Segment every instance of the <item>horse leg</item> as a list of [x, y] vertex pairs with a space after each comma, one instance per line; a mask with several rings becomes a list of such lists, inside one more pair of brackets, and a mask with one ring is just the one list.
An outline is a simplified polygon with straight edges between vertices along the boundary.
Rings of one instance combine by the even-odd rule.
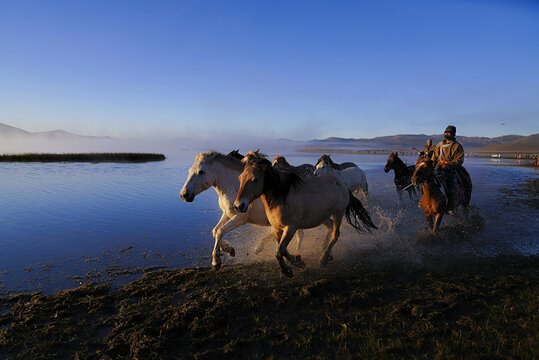
[[215, 245], [213, 253], [212, 265], [217, 268], [221, 266], [220, 255], [217, 249], [221, 249], [234, 258], [235, 252], [234, 248], [229, 245], [225, 242], [221, 241], [224, 235], [234, 229], [246, 223], [248, 218], [247, 214], [236, 214], [231, 218], [215, 232]]
[[360, 189], [363, 195], [364, 200], [368, 202], [368, 187], [366, 181], [365, 184], [363, 184], [359, 186], [359, 191]]
[[340, 234], [340, 227], [342, 220], [342, 218], [344, 214], [341, 212], [335, 212], [333, 215], [333, 225], [332, 238], [321, 259], [321, 265], [324, 266], [330, 261], [331, 257], [331, 252], [332, 248], [338, 239]]
[[403, 201], [402, 200], [402, 190], [397, 188], [398, 198], [399, 196], [399, 202]]
[[287, 251], [287, 247], [294, 234], [295, 231], [290, 231], [291, 229], [287, 227], [286, 229], [274, 231], [274, 234], [277, 238], [280, 234], [280, 239], [278, 248], [276, 252], [276, 257], [279, 263], [281, 270], [284, 275], [288, 277], [292, 277], [293, 273], [290, 267], [285, 263], [284, 258], [285, 256], [289, 257], [290, 256]]
[[229, 217], [223, 212], [223, 213], [219, 221], [216, 225], [212, 230], [212, 234], [215, 240], [213, 252], [212, 250], [212, 266], [217, 269], [220, 268], [221, 264], [220, 255], [219, 250], [221, 249], [220, 242], [220, 241], [217, 236], [217, 232], [223, 225], [224, 224], [229, 221]]
[[296, 251], [297, 249], [298, 253], [300, 250], [301, 244], [303, 240], [304, 236], [304, 233], [302, 229], [298, 229], [296, 233], [297, 243]]
[[466, 205], [462, 204], [462, 206], [465, 217], [466, 222], [470, 221], [469, 220], [469, 210], [468, 205]]
[[322, 246], [323, 249], [327, 248], [328, 245], [330, 240], [331, 235], [333, 231], [333, 222], [329, 217], [328, 219], [324, 220], [322, 224], [327, 227], [327, 233], [323, 243]]
[[435, 218], [434, 225], [432, 229], [433, 230], [433, 234], [435, 234], [440, 225], [441, 221], [443, 217], [443, 212], [441, 212], [437, 214], [436, 213]]
[[432, 231], [433, 225], [433, 216], [426, 216], [426, 219], [428, 223], [429, 229], [431, 229]]

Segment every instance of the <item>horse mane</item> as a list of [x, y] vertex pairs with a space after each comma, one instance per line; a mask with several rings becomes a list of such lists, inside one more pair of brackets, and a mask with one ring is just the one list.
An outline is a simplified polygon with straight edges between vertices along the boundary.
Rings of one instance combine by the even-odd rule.
[[227, 154], [226, 156], [232, 157], [238, 159], [238, 160], [242, 160], [244, 156], [240, 153], [239, 152], [239, 148], [238, 150], [234, 150]]
[[318, 159], [317, 165], [321, 162], [325, 162], [329, 164], [332, 168], [339, 170], [340, 170], [340, 167], [335, 163], [333, 161], [330, 157], [330, 155], [324, 154]]
[[283, 165], [286, 167], [294, 167], [289, 163], [288, 163], [284, 156], [276, 155], [274, 159], [274, 161], [276, 164]]
[[247, 164], [245, 165], [261, 171], [264, 173], [264, 191], [270, 190], [273, 196], [278, 199], [284, 199], [292, 187], [296, 187], [298, 184], [302, 184], [304, 181], [300, 176], [292, 172], [282, 171], [273, 167], [268, 159], [251, 154], [250, 156], [246, 156], [243, 161]]
[[229, 154], [227, 155], [212, 150], [212, 151], [197, 154], [195, 160], [200, 162], [205, 161], [217, 161], [227, 168], [238, 171], [242, 172], [243, 166], [241, 160], [234, 156]]

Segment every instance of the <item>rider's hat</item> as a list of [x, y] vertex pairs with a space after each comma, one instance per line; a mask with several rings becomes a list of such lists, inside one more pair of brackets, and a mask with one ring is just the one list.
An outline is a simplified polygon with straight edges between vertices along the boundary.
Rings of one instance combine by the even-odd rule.
[[456, 134], [456, 127], [452, 125], [448, 125], [444, 132], [448, 132], [453, 136], [457, 135]]

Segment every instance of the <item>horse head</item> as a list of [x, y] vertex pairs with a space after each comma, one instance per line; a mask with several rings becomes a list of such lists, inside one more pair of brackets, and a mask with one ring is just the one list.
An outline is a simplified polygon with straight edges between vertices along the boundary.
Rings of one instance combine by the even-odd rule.
[[227, 156], [240, 160], [242, 160], [244, 157], [245, 156], [239, 153], [239, 148], [238, 150], [234, 150], [227, 154]]
[[334, 163], [330, 157], [329, 155], [325, 154], [319, 158], [317, 163], [315, 167], [314, 174], [317, 175], [330, 175], [331, 171], [331, 168], [334, 168]]
[[277, 168], [284, 169], [291, 168], [292, 166], [293, 165], [289, 164], [285, 158], [285, 157], [278, 155], [276, 155], [272, 163], [272, 166]]
[[263, 194], [265, 185], [266, 171], [271, 168], [271, 163], [265, 158], [258, 157], [258, 150], [255, 152], [249, 152], [242, 160], [245, 164], [243, 171], [238, 177], [240, 184], [238, 193], [234, 203], [234, 208], [241, 213], [246, 212], [250, 203]]
[[394, 169], [394, 160], [395, 162], [397, 158], [398, 160], [398, 153], [391, 153], [388, 158], [386, 164], [384, 168], [384, 170], [387, 174], [390, 170]]
[[198, 153], [193, 164], [189, 170], [189, 173], [185, 183], [180, 192], [180, 197], [187, 202], [191, 202], [194, 200], [195, 196], [211, 187], [215, 182], [215, 175], [211, 165], [218, 153], [211, 151], [213, 152], [202, 153]]
[[434, 171], [434, 165], [433, 161], [427, 158], [421, 158], [417, 161], [413, 175], [411, 180], [413, 185], [416, 186], [418, 182], [422, 182], [426, 180], [432, 176]]

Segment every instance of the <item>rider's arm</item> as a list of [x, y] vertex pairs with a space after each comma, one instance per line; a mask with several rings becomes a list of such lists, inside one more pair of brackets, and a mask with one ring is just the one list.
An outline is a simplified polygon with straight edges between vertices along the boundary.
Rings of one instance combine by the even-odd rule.
[[464, 152], [463, 148], [461, 144], [458, 144], [458, 145], [453, 155], [453, 160], [450, 162], [454, 162], [459, 164], [461, 166], [464, 160]]

